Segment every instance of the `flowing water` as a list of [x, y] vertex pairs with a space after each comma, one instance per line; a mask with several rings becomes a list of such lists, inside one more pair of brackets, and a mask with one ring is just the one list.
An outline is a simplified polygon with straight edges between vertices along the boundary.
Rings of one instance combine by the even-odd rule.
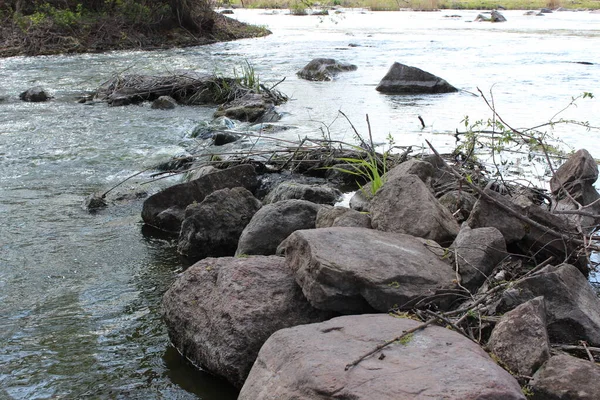
[[[106, 398], [111, 399], [235, 399], [236, 391], [223, 382], [192, 368], [170, 346], [160, 315], [160, 298], [182, 267], [171, 242], [143, 235], [140, 214], [142, 199], [124, 200], [92, 215], [82, 208], [83, 199], [92, 192], [105, 190], [130, 175], [171, 156], [182, 154], [193, 142], [188, 135], [196, 124], [212, 119], [213, 107], [180, 107], [173, 111], [155, 111], [147, 105], [109, 108], [105, 104], [81, 105], [74, 100], [82, 91], [92, 90], [116, 72], [166, 74], [179, 68], [228, 74], [248, 60], [266, 85], [286, 79], [277, 87], [292, 99], [279, 109], [285, 114], [281, 123], [295, 128], [281, 134], [284, 139], [321, 136], [321, 128], [335, 139], [352, 141], [353, 133], [347, 121], [337, 117], [339, 109], [346, 113], [359, 131], [366, 134], [366, 113], [376, 142], [392, 135], [398, 145], [422, 146], [426, 138], [442, 151], [454, 147], [453, 133], [467, 114], [472, 120], [491, 116], [481, 98], [469, 94], [492, 89], [496, 108], [513, 126], [528, 127], [544, 123], [584, 91], [600, 95], [600, 15], [583, 12], [562, 12], [539, 17], [524, 17], [522, 12], [505, 12], [508, 22], [501, 24], [473, 23], [476, 11], [377, 13], [350, 11], [325, 17], [300, 17], [242, 9], [234, 17], [269, 27], [273, 36], [194, 48], [149, 52], [113, 52], [104, 54], [0, 59], [0, 163], [0, 399]], [[388, 96], [377, 93], [374, 88], [394, 60], [421, 68], [442, 77], [463, 91], [453, 94], [426, 96]], [[341, 74], [334, 82], [309, 82], [297, 79], [295, 72], [314, 57], [329, 57], [358, 65], [358, 71]], [[568, 127], [553, 132], [574, 148], [585, 147], [600, 158], [598, 132]], [[598, 99], [584, 99], [562, 115], [600, 127]], [[20, 103], [18, 93], [36, 84], [49, 89], [56, 99], [46, 103]], [[125, 189], [157, 190], [153, 185], [124, 184]], [[421, 129], [418, 114], [424, 118], [427, 128]]]

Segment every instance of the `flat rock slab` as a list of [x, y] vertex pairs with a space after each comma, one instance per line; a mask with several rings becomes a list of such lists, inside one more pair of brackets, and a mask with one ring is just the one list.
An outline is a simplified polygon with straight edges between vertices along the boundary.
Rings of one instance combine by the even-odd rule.
[[385, 314], [367, 315], [337, 317], [329, 321], [281, 330], [272, 335], [264, 345], [240, 393], [239, 400], [278, 400], [283, 399], [306, 400], [328, 399], [363, 400], [423, 400], [427, 399], [464, 400], [525, 400], [519, 385], [512, 376], [492, 361], [488, 355], [476, 344], [449, 329], [433, 326], [416, 332], [406, 339], [385, 348], [346, 371], [345, 366], [381, 344], [420, 324], [410, 319], [395, 318]]
[[280, 329], [297, 325], [322, 321], [330, 318], [331, 314], [317, 311], [307, 302], [282, 258], [257, 256], [245, 258], [207, 258], [195, 264], [178, 277], [163, 297], [163, 316], [168, 329], [170, 339], [178, 350], [195, 364], [214, 374], [223, 377], [237, 387], [241, 387], [254, 362], [261, 347], [271, 334]]
[[[317, 308], [349, 314], [377, 311], [386, 312], [395, 307], [404, 308], [411, 308], [420, 300], [454, 287], [455, 274], [451, 267], [425, 245], [424, 241], [409, 235], [378, 231], [366, 228], [344, 227], [334, 227], [310, 230], [299, 230], [290, 235], [282, 245], [285, 249], [287, 263], [294, 272], [296, 279], [310, 303]], [[452, 296], [438, 296], [435, 303], [443, 308], [452, 300]]]

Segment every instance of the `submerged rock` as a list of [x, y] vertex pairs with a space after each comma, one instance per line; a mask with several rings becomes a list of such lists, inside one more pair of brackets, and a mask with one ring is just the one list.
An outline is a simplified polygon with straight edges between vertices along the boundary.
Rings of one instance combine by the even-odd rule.
[[458, 90], [443, 79], [420, 69], [395, 62], [376, 88], [377, 91], [387, 94], [427, 94], [457, 92]]
[[274, 103], [259, 94], [251, 93], [220, 106], [218, 110], [214, 114], [214, 118], [225, 117], [240, 121], [244, 121], [256, 123], [263, 122], [277, 122], [282, 117], [275, 111], [275, 107]]
[[352, 71], [358, 70], [356, 65], [339, 62], [333, 59], [323, 58], [317, 58], [312, 60], [301, 70], [296, 73], [301, 78], [313, 81], [332, 81], [339, 72]]
[[41, 87], [37, 86], [29, 89], [21, 93], [19, 97], [22, 101], [29, 102], [44, 102], [50, 99], [52, 97]]
[[256, 256], [245, 258], [208, 258], [197, 263], [180, 275], [163, 297], [163, 315], [172, 343], [184, 356], [203, 369], [226, 379], [236, 387], [241, 387], [253, 364], [263, 343], [275, 332], [283, 328], [326, 320], [333, 315], [314, 309], [304, 298], [290, 271], [286, 268], [284, 259], [276, 256], [266, 257]]
[[167, 110], [174, 109], [177, 105], [177, 104], [176, 100], [169, 96], [161, 96], [154, 100], [151, 106], [152, 109], [156, 109]]
[[525, 400], [518, 382], [498, 365], [476, 344], [457, 333], [435, 325], [420, 330], [368, 357], [358, 365], [346, 370], [347, 365], [383, 343], [420, 324], [416, 321], [382, 314], [338, 317], [325, 322], [299, 326], [278, 331], [270, 337], [261, 349], [257, 359], [239, 395], [239, 400], [279, 400], [283, 399], [306, 400], [347, 399], [375, 400], [430, 399], [460, 400], [471, 399]]

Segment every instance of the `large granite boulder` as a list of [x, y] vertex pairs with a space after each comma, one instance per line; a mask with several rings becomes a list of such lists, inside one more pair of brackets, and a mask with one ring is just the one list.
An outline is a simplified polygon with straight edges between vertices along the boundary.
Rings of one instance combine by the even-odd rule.
[[428, 94], [457, 92], [458, 90], [443, 79], [420, 69], [395, 62], [376, 88], [377, 91], [387, 94]]
[[234, 386], [241, 387], [253, 364], [262, 345], [271, 334], [283, 328], [326, 320], [332, 316], [328, 313], [317, 311], [307, 302], [281, 257], [269, 257], [257, 256], [245, 258], [208, 258], [197, 263], [180, 275], [163, 297], [163, 315], [171, 341], [181, 354], [200, 367], [231, 382]]
[[278, 400], [283, 399], [306, 400], [346, 399], [359, 400], [398, 400], [421, 399], [470, 400], [525, 400], [517, 381], [499, 366], [476, 344], [457, 333], [435, 325], [415, 332], [408, 337], [384, 348], [348, 370], [344, 367], [386, 341], [399, 336], [402, 332], [416, 327], [420, 323], [409, 319], [397, 318], [384, 314], [368, 315], [338, 317], [325, 322], [282, 329], [269, 338], [262, 348], [249, 376], [240, 393], [239, 400]]
[[489, 350], [498, 357], [511, 372], [524, 376], [532, 376], [542, 364], [550, 358], [550, 345], [546, 325], [546, 310], [544, 298], [540, 296], [524, 303], [504, 315], [492, 331], [488, 344]]
[[258, 186], [258, 180], [253, 165], [240, 165], [201, 176], [200, 178], [184, 183], [175, 185], [151, 196], [143, 202], [142, 215], [144, 223], [167, 232], [179, 233], [187, 206], [195, 202], [201, 203], [207, 195], [217, 190], [226, 188], [243, 187], [253, 192]]
[[[288, 265], [294, 272], [296, 279], [308, 300], [317, 308], [348, 314], [378, 311], [386, 312], [393, 308], [410, 309], [419, 301], [444, 292], [444, 289], [454, 288], [455, 274], [450, 265], [443, 261], [421, 240], [412, 236], [363, 228], [342, 227], [308, 230], [299, 230], [290, 235], [283, 244]], [[432, 298], [432, 302], [444, 309], [454, 298], [449, 295]]]
[[267, 195], [264, 200], [264, 204], [274, 203], [283, 200], [288, 200], [293, 199], [304, 200], [319, 204], [326, 204], [333, 205], [341, 198], [342, 194], [339, 190], [328, 186], [320, 185], [312, 185], [293, 182], [282, 182], [271, 191]]
[[300, 229], [314, 229], [317, 214], [321, 206], [311, 202], [303, 200], [284, 200], [270, 204], [264, 206], [255, 214], [241, 234], [235, 255], [274, 255], [280, 243], [284, 240], [293, 232]]
[[560, 354], [552, 357], [541, 367], [530, 382], [533, 393], [531, 400], [596, 400], [600, 398], [600, 367], [596, 364], [589, 361], [580, 359], [567, 355]]
[[186, 209], [178, 241], [178, 252], [184, 255], [191, 261], [196, 261], [206, 257], [212, 257], [233, 256], [238, 246], [238, 242], [242, 232], [255, 214], [263, 204], [251, 194], [247, 189], [240, 187], [230, 189], [220, 189], [208, 195], [201, 203], [189, 205]]
[[50, 99], [52, 97], [41, 87], [37, 86], [29, 89], [19, 94], [19, 98], [23, 101], [28, 102], [44, 102]]
[[422, 180], [417, 175], [405, 175], [385, 182], [370, 201], [369, 208], [371, 215], [371, 222], [374, 229], [391, 232], [403, 233], [435, 241], [442, 245], [450, 245], [458, 234], [460, 227], [448, 209], [442, 206]]
[[333, 59], [323, 58], [317, 58], [312, 60], [301, 70], [296, 73], [301, 78], [313, 81], [331, 81], [340, 72], [357, 70], [357, 66], [355, 65], [339, 62]]
[[461, 230], [451, 246], [459, 271], [461, 279], [461, 285], [474, 293], [478, 290], [481, 285], [485, 282], [496, 265], [508, 255], [504, 238], [498, 229], [492, 227], [472, 229], [466, 225], [461, 228]]
[[[552, 256], [557, 260], [567, 260], [576, 266], [585, 274], [589, 273], [585, 257], [580, 256], [577, 243], [563, 240], [550, 232], [555, 232], [571, 234], [575, 237], [579, 236], [577, 229], [565, 216], [553, 214], [536, 205], [521, 206], [512, 202], [509, 198], [489, 189], [485, 189], [484, 194], [479, 198], [466, 222], [471, 228], [488, 227], [495, 227], [501, 232], [509, 246], [513, 245], [520, 249], [526, 254], [531, 254], [539, 263]], [[545, 227], [541, 228], [527, 222], [515, 216], [514, 214], [522, 215]]]
[[359, 212], [350, 208], [342, 207], [321, 207], [317, 214], [316, 223], [316, 228], [341, 227], [354, 227], [371, 228], [370, 216], [366, 213]]
[[500, 312], [511, 309], [538, 296], [543, 296], [546, 304], [547, 326], [548, 333], [552, 342], [563, 343], [577, 343], [581, 340], [585, 340], [593, 346], [600, 346], [600, 300], [596, 292], [577, 268], [568, 264], [562, 264], [558, 266], [548, 266], [535, 275], [524, 279], [516, 283], [504, 292], [499, 310]]

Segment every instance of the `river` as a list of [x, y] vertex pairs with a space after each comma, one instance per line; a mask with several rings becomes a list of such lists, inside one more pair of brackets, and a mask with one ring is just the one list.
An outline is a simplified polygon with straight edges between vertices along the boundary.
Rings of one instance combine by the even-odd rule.
[[[150, 52], [136, 51], [99, 54], [0, 59], [0, 229], [0, 399], [235, 399], [237, 392], [222, 381], [191, 367], [170, 346], [160, 315], [161, 296], [184, 266], [170, 241], [142, 235], [140, 212], [142, 199], [123, 201], [92, 215], [81, 206], [88, 194], [105, 190], [126, 177], [171, 156], [182, 154], [193, 142], [188, 135], [197, 123], [210, 120], [214, 107], [180, 107], [172, 111], [152, 111], [148, 105], [110, 108], [104, 104], [82, 105], [75, 101], [76, 95], [95, 88], [117, 72], [164, 74], [182, 68], [229, 75], [248, 60], [267, 86], [286, 78], [278, 87], [292, 99], [279, 109], [285, 114], [280, 123], [294, 127], [281, 134], [284, 139], [321, 136], [320, 128], [327, 126], [333, 138], [352, 141], [353, 133], [347, 122], [337, 116], [342, 109], [362, 134], [367, 132], [365, 117], [368, 113], [375, 141], [383, 142], [390, 134], [398, 145], [422, 146], [426, 138], [442, 151], [454, 148], [453, 131], [465, 129], [461, 122], [467, 114], [473, 120], [492, 116], [480, 97], [473, 96], [479, 87], [487, 95], [492, 88], [496, 109], [514, 126], [529, 127], [544, 123], [584, 91], [600, 95], [600, 15], [583, 12], [560, 12], [538, 17], [523, 16], [523, 12], [503, 12], [509, 21], [501, 24], [473, 23], [477, 11], [407, 12], [346, 12], [324, 16], [293, 17], [281, 11], [235, 10], [234, 18], [267, 26], [274, 33], [267, 37], [192, 48]], [[394, 61], [422, 68], [441, 77], [464, 91], [451, 94], [427, 96], [385, 96], [374, 88]], [[298, 79], [294, 73], [314, 57], [329, 57], [358, 65], [358, 71], [341, 74], [334, 82], [309, 82]], [[600, 157], [600, 143], [596, 132], [569, 126], [553, 132], [573, 148], [586, 147], [596, 158]], [[562, 116], [600, 126], [599, 98], [582, 99]], [[18, 93], [37, 84], [49, 90], [55, 99], [46, 103], [25, 103], [18, 100]], [[148, 179], [148, 172], [125, 184], [124, 189], [154, 191], [157, 185], [140, 185]], [[422, 115], [427, 127], [422, 130], [417, 115]], [[175, 178], [157, 183], [162, 186], [176, 182]]]

